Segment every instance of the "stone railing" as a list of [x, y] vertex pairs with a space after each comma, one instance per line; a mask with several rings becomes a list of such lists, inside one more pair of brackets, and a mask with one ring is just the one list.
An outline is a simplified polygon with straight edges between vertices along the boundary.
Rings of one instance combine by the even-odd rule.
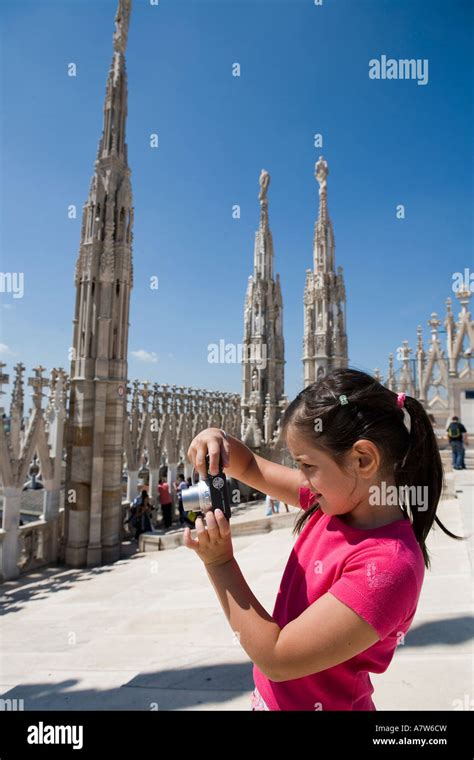
[[[59, 543], [58, 538], [59, 506], [61, 494], [61, 480], [68, 377], [62, 368], [52, 370], [49, 380], [43, 376], [45, 369], [41, 366], [33, 368], [34, 374], [27, 382], [32, 388], [32, 406], [26, 416], [24, 412], [23, 366], [20, 362], [16, 367], [9, 415], [0, 407], [2, 422], [0, 426], [0, 478], [2, 485], [1, 508], [2, 512], [1, 556], [0, 573], [3, 580], [11, 580], [30, 570], [57, 561]], [[26, 506], [26, 501], [35, 513], [40, 507], [41, 511], [36, 520], [21, 526], [22, 506]], [[24, 491], [26, 477], [31, 474], [29, 485], [33, 490], [40, 471], [43, 488], [38, 495], [33, 491]], [[0, 362], [0, 385], [7, 383], [10, 377], [2, 372], [6, 365]], [[44, 409], [44, 389], [48, 390], [47, 403]]]
[[40, 567], [44, 567], [57, 561], [57, 521], [46, 522], [43, 520], [38, 520], [19, 527], [19, 556], [17, 564], [21, 574], [23, 574]]

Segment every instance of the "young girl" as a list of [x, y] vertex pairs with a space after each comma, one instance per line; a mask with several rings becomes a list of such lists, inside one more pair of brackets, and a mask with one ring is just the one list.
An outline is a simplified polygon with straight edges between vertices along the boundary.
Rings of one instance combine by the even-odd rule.
[[231, 627], [254, 664], [255, 689], [252, 695], [252, 710], [375, 710], [369, 672], [382, 673], [387, 669], [397, 645], [402, 643], [414, 616], [429, 559], [425, 541], [434, 521], [450, 536], [458, 539], [443, 526], [435, 514], [443, 486], [442, 464], [433, 427], [421, 404], [414, 398], [392, 392], [366, 373], [351, 369], [339, 369], [301, 391], [285, 411], [280, 430], [289, 451], [302, 470], [285, 467], [254, 454], [237, 439], [216, 428], [206, 429], [193, 439], [187, 454], [202, 477], [207, 477], [205, 457], [209, 452], [210, 472], [216, 475], [221, 454], [226, 474], [280, 500], [303, 508], [294, 529], [298, 536], [287, 562], [271, 617], [250, 590], [233, 555], [230, 526], [220, 509], [196, 520], [197, 538], [186, 528], [183, 542], [201, 558]]

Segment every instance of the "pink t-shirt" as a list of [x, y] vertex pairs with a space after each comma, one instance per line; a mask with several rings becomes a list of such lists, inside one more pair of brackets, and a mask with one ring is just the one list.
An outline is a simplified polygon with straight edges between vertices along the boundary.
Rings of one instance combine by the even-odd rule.
[[[376, 710], [371, 697], [373, 688], [368, 672], [381, 673], [387, 669], [398, 643], [402, 642], [415, 614], [424, 576], [424, 559], [408, 518], [378, 528], [365, 530], [347, 526], [339, 517], [327, 515], [319, 508], [306, 522], [293, 547], [282, 578], [272, 617], [281, 628], [298, 617], [321, 596], [329, 592], [368, 622], [380, 636], [380, 640], [360, 654], [338, 665], [315, 674], [282, 682], [271, 681], [254, 665], [253, 673], [255, 685], [270, 710]], [[306, 510], [312, 505], [314, 496], [308, 488], [299, 488], [299, 505]]]

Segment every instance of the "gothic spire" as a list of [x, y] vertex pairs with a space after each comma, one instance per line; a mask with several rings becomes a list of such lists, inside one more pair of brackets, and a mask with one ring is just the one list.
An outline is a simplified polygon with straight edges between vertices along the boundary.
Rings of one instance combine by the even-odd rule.
[[259, 177], [260, 191], [259, 195], [260, 209], [260, 221], [259, 228], [255, 235], [254, 260], [254, 274], [255, 280], [259, 276], [263, 279], [272, 278], [273, 274], [273, 244], [272, 237], [269, 225], [267, 192], [270, 182], [270, 175], [266, 170], [262, 169]]
[[243, 352], [242, 436], [246, 444], [262, 450], [261, 446], [272, 446], [277, 424], [285, 399], [284, 392], [284, 344], [282, 326], [283, 304], [279, 276], [273, 277], [273, 242], [269, 225], [267, 193], [270, 181], [270, 174], [262, 168], [259, 179], [260, 226], [255, 234], [253, 275], [249, 276], [245, 301]]
[[319, 185], [319, 213], [318, 218], [315, 224], [314, 239], [314, 272], [322, 271], [325, 272], [334, 271], [334, 237], [332, 223], [329, 216], [327, 204], [327, 178], [329, 173], [328, 164], [321, 155], [318, 161], [315, 165], [315, 177]]
[[71, 362], [66, 474], [67, 492], [76, 494], [75, 502], [68, 505], [65, 532], [65, 562], [74, 567], [116, 560], [120, 555], [120, 538], [119, 523], [125, 423], [125, 403], [128, 375], [128, 344], [130, 293], [133, 283], [132, 251], [134, 211], [125, 137], [127, 110], [127, 81], [125, 55], [132, 0], [119, 0], [113, 38], [113, 57], [107, 80], [102, 131], [89, 194], [83, 209], [80, 247], [75, 276], [76, 294]]

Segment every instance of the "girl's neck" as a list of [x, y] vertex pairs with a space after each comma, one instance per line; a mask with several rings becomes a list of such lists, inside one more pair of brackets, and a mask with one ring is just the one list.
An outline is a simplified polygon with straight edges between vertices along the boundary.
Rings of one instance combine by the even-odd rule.
[[369, 530], [380, 527], [405, 519], [405, 515], [401, 507], [397, 505], [372, 504], [366, 499], [359, 503], [353, 510], [339, 517], [350, 527]]

